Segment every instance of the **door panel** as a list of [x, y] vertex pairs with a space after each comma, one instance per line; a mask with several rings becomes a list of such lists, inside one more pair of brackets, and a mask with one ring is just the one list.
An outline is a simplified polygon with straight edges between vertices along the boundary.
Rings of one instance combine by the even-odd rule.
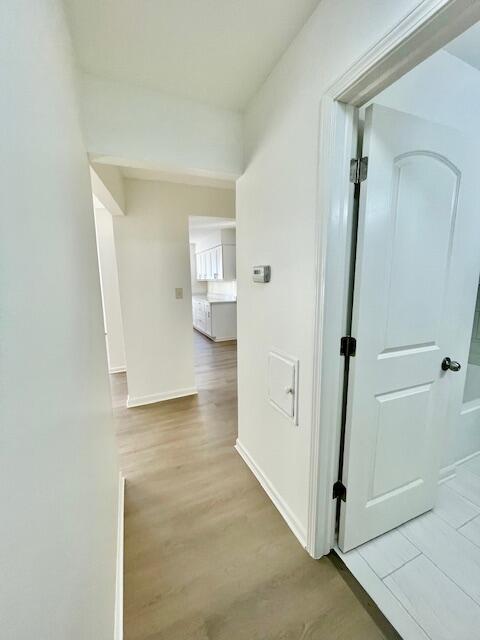
[[436, 499], [441, 450], [445, 440], [448, 408], [455, 373], [441, 371], [442, 358], [462, 352], [465, 339], [456, 328], [471, 320], [473, 311], [458, 289], [474, 287], [478, 272], [465, 276], [476, 254], [473, 230], [479, 228], [475, 218], [475, 204], [479, 195], [475, 173], [475, 148], [455, 130], [374, 104], [366, 110], [364, 153], [369, 159], [368, 178], [361, 188], [352, 333], [357, 339], [357, 355], [351, 360], [346, 424], [343, 481], [347, 488], [347, 501], [341, 504], [339, 535], [339, 547], [346, 551], [432, 508]]
[[[384, 353], [433, 344], [436, 340], [442, 313], [442, 306], [451, 251], [451, 243], [454, 231], [459, 175], [458, 171], [441, 157], [424, 153], [413, 153], [400, 156], [393, 161], [392, 207], [391, 216], [393, 229], [391, 251], [389, 281], [387, 285], [388, 299], [386, 319]], [[425, 251], [426, 240], [432, 249]], [[414, 309], [415, 313], [404, 311]]]

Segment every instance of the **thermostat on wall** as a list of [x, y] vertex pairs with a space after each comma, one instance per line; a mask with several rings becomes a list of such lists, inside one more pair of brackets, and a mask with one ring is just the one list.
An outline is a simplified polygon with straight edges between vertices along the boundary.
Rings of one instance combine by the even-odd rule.
[[271, 267], [268, 265], [263, 265], [259, 266], [253, 266], [253, 281], [258, 282], [265, 283], [270, 282], [271, 271]]

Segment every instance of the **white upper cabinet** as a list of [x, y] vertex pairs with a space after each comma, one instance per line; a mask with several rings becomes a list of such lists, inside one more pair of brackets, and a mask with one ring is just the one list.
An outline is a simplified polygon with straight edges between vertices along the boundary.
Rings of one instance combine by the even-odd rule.
[[196, 261], [196, 276], [197, 280], [201, 280], [202, 268], [202, 258], [201, 254], [197, 254], [195, 255]]
[[213, 279], [212, 258], [212, 253], [211, 251], [207, 251], [206, 253], [205, 251], [205, 260], [206, 266], [205, 271], [207, 280], [211, 280]]
[[213, 247], [196, 254], [196, 260], [197, 280], [236, 280], [236, 246], [233, 244], [221, 244], [221, 245]]
[[221, 261], [222, 263], [221, 257], [222, 251], [221, 246], [213, 249], [208, 252], [211, 254], [212, 268], [212, 279], [217, 280], [222, 272], [221, 267]]
[[219, 279], [230, 281], [236, 279], [236, 245], [222, 245], [221, 257], [220, 261], [221, 263]]

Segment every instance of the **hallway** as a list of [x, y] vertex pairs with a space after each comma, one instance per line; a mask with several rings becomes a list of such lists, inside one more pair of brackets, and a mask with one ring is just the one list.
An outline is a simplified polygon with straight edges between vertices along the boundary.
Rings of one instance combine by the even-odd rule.
[[398, 637], [368, 599], [329, 557], [315, 562], [302, 548], [260, 486], [233, 447], [236, 435], [236, 343], [214, 343], [195, 332], [196, 373], [199, 392], [197, 396], [131, 409], [125, 409], [126, 374], [112, 375], [112, 391], [122, 470], [126, 478], [125, 531], [125, 640], [312, 640], [316, 639], [369, 640]]

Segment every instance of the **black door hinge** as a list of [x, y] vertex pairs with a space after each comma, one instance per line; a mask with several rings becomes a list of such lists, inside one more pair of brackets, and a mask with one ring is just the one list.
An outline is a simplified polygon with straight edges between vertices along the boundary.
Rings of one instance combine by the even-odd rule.
[[359, 184], [365, 180], [366, 180], [368, 172], [368, 157], [363, 157], [361, 158], [355, 158], [351, 159], [350, 164], [350, 182], [355, 184]]
[[356, 350], [357, 342], [355, 338], [351, 336], [344, 336], [341, 338], [340, 351], [340, 355], [347, 357], [354, 357], [356, 354]]
[[340, 498], [341, 500], [345, 502], [346, 500], [346, 492], [347, 492], [346, 488], [342, 482], [340, 481], [336, 481], [333, 486], [333, 498], [335, 499]]

